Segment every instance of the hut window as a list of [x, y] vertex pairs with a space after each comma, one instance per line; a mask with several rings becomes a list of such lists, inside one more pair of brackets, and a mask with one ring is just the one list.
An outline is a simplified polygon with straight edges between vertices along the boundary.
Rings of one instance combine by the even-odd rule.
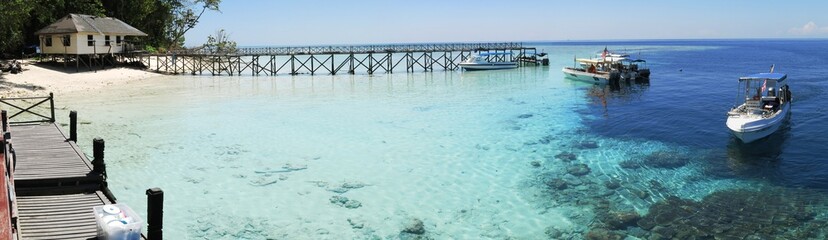
[[116, 36], [116, 43], [117, 45], [121, 45], [122, 39], [122, 37], [120, 36]]
[[47, 47], [51, 47], [52, 45], [52, 36], [48, 35], [46, 36], [45, 37], [45, 46]]
[[109, 35], [105, 35], [105, 46], [110, 46], [110, 37]]
[[87, 35], [87, 45], [90, 46], [94, 46], [94, 36], [92, 35]]
[[71, 46], [71, 40], [70, 42], [71, 36], [69, 35], [64, 35], [62, 38], [63, 46]]

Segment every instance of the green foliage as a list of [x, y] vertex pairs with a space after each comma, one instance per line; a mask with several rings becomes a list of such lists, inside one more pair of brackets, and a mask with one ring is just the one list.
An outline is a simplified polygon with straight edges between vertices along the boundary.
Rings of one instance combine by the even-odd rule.
[[156, 53], [158, 52], [156, 48], [150, 45], [146, 45], [144, 48], [145, 51], [151, 53]]
[[219, 29], [214, 36], [208, 36], [207, 42], [202, 47], [211, 53], [235, 53], [237, 49], [236, 42], [229, 39], [229, 34], [223, 29]]
[[28, 18], [28, 13], [31, 7], [26, 0], [4, 0], [0, 6], [0, 51], [12, 54], [19, 54], [22, 48], [25, 37], [24, 32], [20, 31], [25, 25]]
[[167, 39], [171, 39], [169, 46], [172, 49], [182, 46], [184, 41], [183, 36], [196, 25], [205, 11], [210, 10], [220, 12], [219, 7], [220, 0], [193, 0], [192, 2], [188, 1], [171, 1], [172, 11], [173, 18], [171, 24], [168, 24], [167, 34]]
[[33, 33], [71, 13], [113, 17], [117, 18], [148, 34], [147, 37], [136, 38], [138, 45], [179, 47], [183, 45], [185, 33], [196, 26], [202, 14], [207, 11], [218, 11], [220, 0], [0, 0], [0, 52], [14, 54], [19, 54], [24, 45], [38, 44], [39, 40]]

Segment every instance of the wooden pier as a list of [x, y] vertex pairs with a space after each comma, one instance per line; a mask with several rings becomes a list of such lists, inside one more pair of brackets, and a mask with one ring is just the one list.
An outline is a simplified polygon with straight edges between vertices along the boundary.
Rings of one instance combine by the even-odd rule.
[[539, 60], [545, 53], [538, 53], [535, 47], [526, 47], [521, 43], [460, 43], [456, 44], [377, 45], [355, 46], [293, 47], [242, 48], [230, 53], [220, 53], [212, 52], [208, 49], [175, 51], [161, 54], [137, 54], [125, 56], [130, 61], [139, 62], [149, 70], [171, 74], [216, 75], [238, 75], [249, 74], [254, 76], [263, 75], [292, 74], [323, 74], [390, 73], [403, 70], [407, 72], [443, 70], [458, 70], [460, 63], [475, 53], [509, 53], [501, 55], [490, 55], [488, 61], [505, 61], [518, 62], [520, 66], [538, 66], [549, 62]]
[[[116, 199], [109, 189], [106, 181], [107, 175], [104, 160], [104, 141], [100, 139], [93, 139], [93, 159], [90, 161], [75, 143], [77, 139], [77, 113], [73, 111], [70, 115], [70, 135], [66, 135], [55, 122], [53, 94], [46, 97], [10, 98], [0, 98], [0, 107], [14, 109], [14, 114], [2, 109], [3, 142], [3, 168], [6, 175], [5, 182], [7, 189], [15, 194], [0, 199], [9, 203], [0, 205], [0, 213], [8, 214], [0, 217], [0, 239], [95, 239], [97, 234], [97, 224], [92, 207], [116, 203]], [[146, 227], [150, 239], [161, 239], [161, 201], [157, 199], [163, 199], [163, 192], [157, 189], [152, 189], [147, 191], [150, 211], [148, 221], [159, 225]], [[37, 109], [48, 109], [46, 113], [37, 113]], [[3, 224], [6, 218], [11, 225]], [[6, 236], [6, 230], [12, 234]]]

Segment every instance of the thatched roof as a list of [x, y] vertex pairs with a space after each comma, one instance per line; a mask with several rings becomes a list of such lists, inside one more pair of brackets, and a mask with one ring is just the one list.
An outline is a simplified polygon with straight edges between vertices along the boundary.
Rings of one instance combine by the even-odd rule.
[[76, 14], [70, 14], [34, 33], [37, 35], [74, 33], [83, 32], [97, 32], [101, 34], [133, 36], [147, 36], [147, 34], [115, 18], [107, 17], [100, 17], [88, 15]]

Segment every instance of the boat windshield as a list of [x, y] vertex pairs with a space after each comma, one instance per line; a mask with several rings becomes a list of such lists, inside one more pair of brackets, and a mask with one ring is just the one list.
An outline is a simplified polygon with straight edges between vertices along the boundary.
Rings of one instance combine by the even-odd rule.
[[473, 55], [471, 56], [464, 61], [468, 63], [481, 62], [486, 62], [485, 58], [483, 56], [477, 55]]

